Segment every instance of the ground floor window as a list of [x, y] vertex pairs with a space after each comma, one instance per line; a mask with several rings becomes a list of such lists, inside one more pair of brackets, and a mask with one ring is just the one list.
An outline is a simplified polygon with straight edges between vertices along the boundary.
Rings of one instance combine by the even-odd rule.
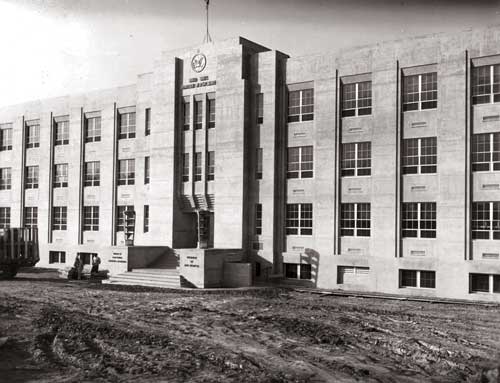
[[286, 235], [312, 235], [313, 208], [311, 203], [301, 203], [297, 204], [287, 204], [286, 211]]
[[63, 251], [50, 251], [49, 254], [49, 264], [60, 263], [65, 263], [66, 261], [66, 253]]
[[291, 279], [311, 280], [311, 265], [309, 264], [284, 263], [285, 273], [285, 277]]
[[362, 284], [366, 283], [370, 271], [369, 267], [359, 266], [337, 266], [337, 284], [348, 284], [352, 283], [357, 284]]
[[469, 287], [470, 293], [476, 293], [480, 292], [491, 293], [500, 293], [500, 274], [490, 274], [474, 273], [470, 273], [469, 276]]
[[435, 271], [407, 270], [401, 269], [399, 278], [400, 282], [400, 288], [410, 287], [421, 288], [435, 288]]

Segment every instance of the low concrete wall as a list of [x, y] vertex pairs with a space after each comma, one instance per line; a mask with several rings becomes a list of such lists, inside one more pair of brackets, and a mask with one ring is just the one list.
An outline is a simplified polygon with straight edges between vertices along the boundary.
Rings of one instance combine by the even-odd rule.
[[220, 287], [224, 286], [224, 264], [228, 262], [240, 262], [243, 258], [243, 249], [176, 249], [180, 259], [180, 275], [186, 285], [200, 288], [215, 287]]
[[252, 285], [252, 267], [251, 263], [231, 262], [225, 262], [223, 266], [223, 287], [247, 287]]
[[129, 247], [123, 246], [113, 246], [100, 253], [101, 259], [101, 268], [109, 270], [109, 275], [113, 276], [119, 274], [138, 268], [146, 268], [163, 255], [172, 250], [165, 246], [133, 246]]

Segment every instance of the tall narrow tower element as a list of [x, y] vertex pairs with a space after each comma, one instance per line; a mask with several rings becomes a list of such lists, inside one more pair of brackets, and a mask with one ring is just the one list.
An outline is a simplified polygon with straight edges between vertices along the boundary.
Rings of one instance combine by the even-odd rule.
[[203, 43], [208, 43], [213, 41], [209, 32], [209, 1], [211, 0], [205, 0], [206, 6], [206, 34], [204, 38]]

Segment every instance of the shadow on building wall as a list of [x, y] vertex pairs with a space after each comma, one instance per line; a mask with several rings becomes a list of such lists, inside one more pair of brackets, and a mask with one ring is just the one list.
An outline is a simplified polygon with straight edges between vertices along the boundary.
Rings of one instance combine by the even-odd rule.
[[313, 288], [317, 286], [319, 267], [319, 260], [320, 254], [316, 251], [312, 249], [308, 248], [306, 248], [303, 254], [302, 252], [300, 258], [300, 263], [303, 264], [303, 263], [307, 263], [311, 265], [311, 281], [313, 285]]

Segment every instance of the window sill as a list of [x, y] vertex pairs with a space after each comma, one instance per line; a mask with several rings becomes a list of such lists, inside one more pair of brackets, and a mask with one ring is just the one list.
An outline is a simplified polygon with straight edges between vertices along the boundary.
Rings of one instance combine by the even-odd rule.
[[368, 178], [372, 176], [371, 174], [369, 175], [362, 175], [346, 176], [341, 176], [341, 178]]
[[347, 119], [364, 118], [368, 118], [373, 116], [373, 114], [369, 114], [365, 115], [361, 115], [349, 116], [341, 117], [341, 120]]
[[496, 174], [500, 173], [500, 170], [480, 170], [478, 171], [472, 171], [472, 173], [488, 174], [492, 173], [490, 174]]
[[290, 125], [298, 125], [303, 124], [314, 123], [314, 119], [312, 120], [300, 121], [288, 122], [285, 124]]
[[413, 110], [403, 111], [403, 113], [414, 113], [430, 111], [436, 111], [439, 109], [437, 108], [431, 108], [427, 109], [423, 109]]
[[401, 175], [405, 177], [420, 176], [437, 176], [437, 172], [435, 173], [413, 173], [407, 174], [403, 174]]

